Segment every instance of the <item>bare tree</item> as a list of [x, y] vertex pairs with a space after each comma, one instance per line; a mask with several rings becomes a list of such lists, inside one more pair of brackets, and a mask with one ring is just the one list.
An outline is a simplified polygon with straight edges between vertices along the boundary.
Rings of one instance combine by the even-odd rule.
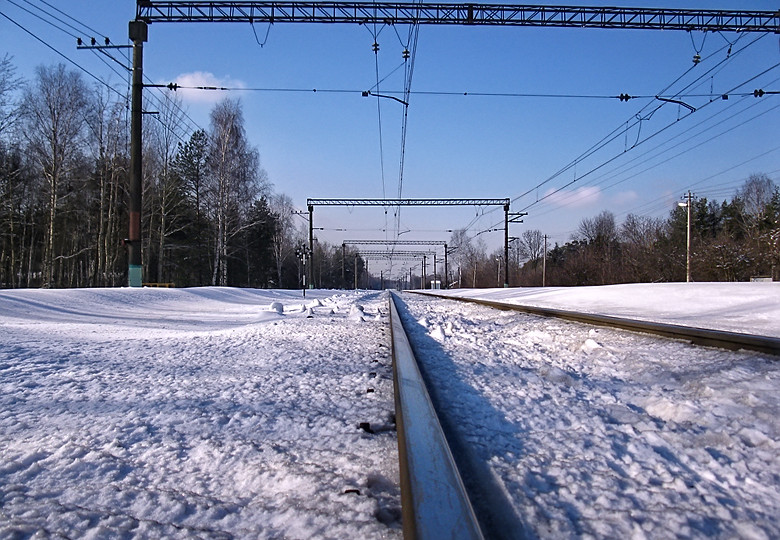
[[48, 222], [45, 235], [43, 265], [43, 286], [52, 286], [54, 278], [54, 253], [55, 225], [60, 197], [61, 183], [74, 169], [83, 139], [85, 113], [88, 90], [79, 73], [67, 70], [63, 64], [51, 67], [37, 67], [35, 82], [24, 90], [21, 107], [22, 133], [48, 187]]
[[293, 216], [294, 206], [291, 198], [284, 194], [275, 194], [269, 199], [271, 210], [276, 216], [276, 226], [273, 238], [273, 253], [277, 276], [277, 286], [281, 286], [282, 280], [282, 271], [285, 260], [294, 253], [296, 244], [296, 233], [293, 221]]
[[540, 230], [533, 229], [535, 230], [524, 230], [517, 243], [520, 256], [525, 259], [536, 263], [543, 256], [544, 248], [544, 236]]
[[183, 177], [175, 173], [174, 160], [180, 133], [184, 131], [184, 114], [181, 107], [181, 99], [167, 96], [160, 102], [159, 109], [158, 122], [151, 125], [148, 134], [158, 167], [153, 179], [153, 190], [154, 212], [157, 216], [157, 227], [149, 233], [157, 234], [157, 281], [166, 281], [165, 269], [166, 263], [166, 242], [170, 236], [182, 230], [186, 226], [182, 220], [182, 209], [186, 204], [186, 190]]
[[741, 188], [737, 190], [735, 198], [742, 210], [739, 214], [739, 225], [746, 241], [741, 245], [735, 246], [734, 251], [741, 251], [740, 256], [754, 261], [753, 269], [756, 276], [769, 270], [773, 274], [775, 264], [773, 259], [775, 244], [772, 235], [776, 226], [772, 221], [771, 211], [773, 198], [776, 194], [777, 188], [772, 180], [765, 174], [751, 174]]
[[662, 235], [664, 226], [661, 220], [654, 218], [629, 214], [620, 228], [620, 238], [622, 242], [623, 279], [628, 281], [637, 282], [653, 281], [661, 277], [656, 266], [660, 264], [656, 257], [655, 248], [657, 241]]
[[617, 240], [617, 228], [614, 214], [606, 210], [594, 218], [586, 218], [582, 220], [578, 228], [576, 236], [577, 238], [590, 244], [598, 243], [605, 244]]
[[18, 115], [18, 111], [13, 100], [13, 95], [22, 86], [22, 80], [16, 76], [16, 69], [12, 62], [12, 58], [7, 53], [0, 61], [0, 138], [15, 122]]
[[106, 286], [116, 285], [118, 276], [115, 268], [119, 255], [119, 244], [120, 208], [129, 157], [126, 152], [127, 144], [127, 131], [124, 119], [124, 103], [110, 100], [108, 92], [101, 92], [100, 86], [96, 88], [89, 112], [86, 118], [89, 130], [89, 144], [95, 167], [94, 176], [97, 183], [97, 221], [96, 256], [92, 261], [90, 284]]
[[213, 249], [213, 258], [212, 285], [228, 285], [228, 258], [230, 250], [229, 242], [246, 224], [247, 214], [251, 204], [263, 189], [267, 188], [266, 174], [259, 167], [259, 154], [256, 148], [251, 147], [246, 139], [242, 109], [239, 101], [226, 99], [216, 105], [211, 114], [209, 161], [210, 177], [209, 197], [211, 201], [212, 219], [215, 230]]
[[772, 200], [776, 187], [771, 179], [765, 174], [751, 174], [742, 186], [737, 191], [735, 196], [743, 202], [745, 214], [759, 221], [764, 215], [768, 206]]

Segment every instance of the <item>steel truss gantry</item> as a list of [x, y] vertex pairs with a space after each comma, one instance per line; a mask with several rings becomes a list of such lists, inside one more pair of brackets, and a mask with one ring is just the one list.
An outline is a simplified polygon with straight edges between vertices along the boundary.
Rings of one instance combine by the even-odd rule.
[[780, 25], [779, 11], [739, 10], [704, 10], [665, 8], [637, 8], [522, 5], [488, 5], [476, 3], [351, 2], [285, 2], [263, 1], [168, 1], [138, 0], [136, 18], [147, 23], [164, 22], [230, 22], [259, 23], [396, 24], [561, 27], [673, 30], [717, 32], [777, 32]]
[[307, 199], [307, 206], [378, 206], [382, 207], [405, 206], [500, 206], [510, 204], [510, 198], [495, 198], [491, 199], [467, 198], [427, 199], [404, 198], [398, 199], [347, 199], [325, 198], [311, 198]]
[[[447, 288], [448, 276], [448, 245], [446, 241], [426, 240], [344, 240], [342, 243], [342, 260], [344, 259], [346, 246], [351, 245], [358, 246], [362, 245], [375, 246], [395, 246], [399, 245], [410, 246], [444, 246], [444, 288]], [[379, 252], [390, 254], [384, 259], [393, 258], [404, 260], [403, 256], [399, 258], [397, 255], [408, 252], [396, 251], [386, 252]], [[436, 275], [436, 251], [433, 252], [434, 270], [434, 280]], [[366, 252], [358, 252], [363, 256]], [[344, 280], [344, 266], [342, 270]]]
[[[384, 199], [308, 198], [307, 203], [309, 214], [310, 233], [309, 237], [310, 247], [313, 247], [313, 212], [314, 206], [368, 206], [381, 207], [404, 206], [503, 206], [505, 215], [504, 240], [504, 258], [508, 261], [509, 245], [509, 227], [511, 215], [509, 211], [511, 200], [507, 198], [446, 198], [438, 199], [406, 198]], [[508, 264], [505, 265], [504, 286], [509, 287]], [[445, 282], [447, 270], [447, 254], [446, 243], [443, 243], [445, 247]]]
[[406, 246], [415, 245], [421, 245], [423, 246], [428, 245], [447, 246], [447, 242], [443, 241], [410, 240], [344, 240], [341, 244], [350, 245], [408, 245]]

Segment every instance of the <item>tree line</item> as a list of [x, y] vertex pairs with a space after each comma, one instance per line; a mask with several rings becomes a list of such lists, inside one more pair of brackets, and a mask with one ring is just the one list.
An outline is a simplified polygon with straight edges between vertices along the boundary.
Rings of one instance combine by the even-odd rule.
[[[0, 287], [81, 287], [127, 285], [127, 252], [129, 169], [129, 99], [102, 86], [89, 87], [79, 73], [60, 65], [38, 67], [31, 82], [19, 79], [10, 56], [0, 59]], [[143, 168], [142, 257], [144, 282], [182, 286], [206, 285], [297, 288], [302, 281], [303, 262], [294, 252], [307, 241], [306, 224], [293, 222], [293, 203], [287, 195], [275, 193], [261, 164], [258, 149], [247, 140], [241, 102], [227, 98], [213, 107], [208, 128], [186, 133], [186, 114], [174, 94], [144, 106], [155, 115], [145, 115], [142, 152]], [[337, 288], [353, 279], [354, 264], [343, 274], [341, 246], [315, 245], [314, 285]]]
[[[31, 82], [18, 78], [11, 57], [0, 57], [0, 287], [89, 287], [126, 285], [129, 171], [129, 99], [100, 85], [89, 87], [79, 73], [60, 65], [38, 67]], [[144, 282], [161, 284], [296, 288], [302, 284], [305, 267], [298, 254], [308, 242], [308, 224], [293, 214], [294, 206], [288, 195], [276, 192], [261, 165], [258, 149], [247, 140], [241, 102], [227, 98], [212, 107], [209, 128], [186, 132], [186, 115], [179, 100], [169, 94], [144, 108], [157, 114], [145, 116], [143, 139], [143, 192], [142, 253]], [[481, 238], [470, 238], [464, 230], [454, 232], [448, 244], [452, 250], [449, 277], [436, 272], [436, 278], [454, 287], [491, 287], [503, 285], [503, 265], [508, 264], [511, 286], [588, 285], [643, 281], [683, 281], [686, 270], [687, 208], [674, 207], [667, 220], [630, 215], [620, 225], [609, 211], [584, 220], [568, 242], [546, 247], [541, 230], [526, 230], [511, 246], [509, 261], [503, 261], [503, 249], [490, 253]], [[780, 194], [766, 174], [752, 175], [730, 200], [719, 203], [699, 197], [692, 203], [692, 275], [694, 280], [745, 280], [757, 276], [780, 277]], [[367, 272], [367, 265], [356, 250], [315, 241], [310, 270], [315, 288], [380, 287], [383, 278]], [[411, 277], [419, 287], [420, 273]]]
[[[605, 210], [595, 217], [583, 219], [568, 242], [546, 246], [543, 231], [533, 229], [525, 230], [510, 246], [509, 279], [511, 286], [560, 286], [599, 285], [636, 282], [661, 282], [686, 281], [687, 262], [688, 208], [675, 205], [666, 219], [629, 214], [622, 223], [618, 223], [613, 213]], [[691, 281], [747, 281], [756, 276], [780, 280], [780, 190], [766, 174], [752, 174], [730, 199], [719, 203], [703, 197], [691, 199]], [[457, 248], [453, 255], [455, 269], [448, 280], [456, 286], [471, 287], [494, 287], [503, 285], [503, 250], [488, 253], [483, 241], [469, 239], [464, 231], [456, 231], [449, 244]]]

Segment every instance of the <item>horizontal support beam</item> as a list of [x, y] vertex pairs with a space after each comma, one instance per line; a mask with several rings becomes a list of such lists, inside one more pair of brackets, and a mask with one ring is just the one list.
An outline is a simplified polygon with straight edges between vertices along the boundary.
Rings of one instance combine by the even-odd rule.
[[509, 198], [502, 198], [500, 199], [307, 199], [307, 206], [378, 206], [382, 207], [395, 206], [507, 206], [511, 203]]
[[415, 257], [432, 256], [436, 253], [429, 251], [397, 251], [393, 252], [389, 251], [358, 251], [358, 255], [366, 257], [384, 257], [389, 258], [400, 257]]
[[136, 18], [148, 23], [163, 22], [233, 22], [256, 23], [307, 23], [400, 24], [555, 27], [672, 30], [716, 32], [769, 32], [780, 33], [780, 12], [752, 10], [717, 10], [558, 6], [391, 2], [315, 2], [231, 1], [172, 1], [138, 0]]
[[341, 244], [348, 245], [428, 245], [447, 246], [447, 241], [436, 241], [414, 240], [344, 240]]

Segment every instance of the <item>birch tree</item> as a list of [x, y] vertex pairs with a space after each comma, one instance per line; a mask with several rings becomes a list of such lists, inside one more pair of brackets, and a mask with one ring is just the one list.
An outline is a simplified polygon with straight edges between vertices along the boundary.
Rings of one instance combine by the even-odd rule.
[[23, 136], [27, 142], [28, 150], [37, 164], [39, 172], [46, 182], [48, 222], [45, 233], [42, 273], [42, 286], [51, 287], [54, 283], [54, 272], [55, 226], [62, 182], [75, 168], [83, 137], [88, 90], [78, 72], [66, 70], [63, 64], [50, 67], [37, 67], [34, 82], [27, 86], [23, 94], [20, 112]]
[[213, 249], [212, 285], [228, 285], [228, 266], [230, 251], [230, 240], [247, 225], [249, 208], [261, 191], [265, 178], [259, 167], [259, 154], [256, 148], [251, 147], [246, 138], [242, 109], [239, 100], [226, 99], [216, 105], [211, 114], [209, 159], [209, 196], [214, 230]]

